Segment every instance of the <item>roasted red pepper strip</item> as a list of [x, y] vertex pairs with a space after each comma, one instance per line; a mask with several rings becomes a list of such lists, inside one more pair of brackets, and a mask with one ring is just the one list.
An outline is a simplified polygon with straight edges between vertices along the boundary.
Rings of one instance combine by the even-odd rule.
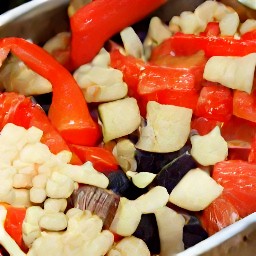
[[[13, 92], [6, 92], [0, 94], [0, 130], [8, 123], [12, 123], [16, 125], [21, 126], [27, 129], [33, 126], [37, 127], [43, 131], [43, 135], [41, 139], [41, 142], [47, 145], [52, 153], [56, 154], [63, 150], [70, 150], [66, 142], [59, 133], [53, 126], [43, 110], [40, 106], [34, 103], [28, 98], [23, 95], [18, 94]], [[73, 156], [71, 162], [74, 164], [82, 164], [81, 160], [73, 153]]]
[[178, 56], [186, 55], [190, 55], [202, 50], [205, 52], [206, 57], [219, 56], [244, 56], [251, 53], [256, 52], [256, 40], [249, 40], [235, 39], [232, 37], [206, 36], [202, 36], [190, 34], [176, 33], [175, 35], [166, 40], [160, 45], [155, 48], [152, 53], [152, 58], [161, 54], [164, 55], [174, 54]]
[[140, 20], [166, 2], [166, 0], [132, 0], [134, 1], [126, 0], [98, 0], [91, 2], [80, 9], [70, 18], [70, 22], [72, 35], [71, 44], [71, 60], [74, 69], [92, 60], [92, 59], [99, 51], [110, 37], [117, 33], [126, 27], [131, 25]]
[[114, 156], [111, 152], [104, 148], [96, 147], [89, 147], [71, 144], [69, 146], [72, 152], [73, 152], [84, 162], [88, 161], [92, 162], [93, 165], [96, 170], [100, 172], [107, 173], [118, 169], [118, 165], [117, 161]]
[[72, 143], [84, 145], [96, 145], [100, 138], [101, 134], [99, 127], [90, 115], [88, 108], [82, 93], [76, 82], [70, 73], [51, 56], [38, 46], [20, 38], [5, 38], [0, 40], [0, 49], [9, 50], [19, 58], [34, 71], [42, 76], [51, 82], [53, 90], [52, 104], [51, 104], [49, 112], [49, 117], [52, 123], [61, 134], [66, 141]]

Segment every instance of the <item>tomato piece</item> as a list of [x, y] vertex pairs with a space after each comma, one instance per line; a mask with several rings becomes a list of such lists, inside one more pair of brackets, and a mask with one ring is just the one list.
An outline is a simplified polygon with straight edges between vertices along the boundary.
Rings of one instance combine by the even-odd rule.
[[137, 88], [139, 81], [139, 77], [142, 69], [144, 68], [145, 64], [141, 59], [136, 58], [132, 56], [125, 56], [121, 54], [119, 50], [113, 50], [110, 54], [111, 60], [111, 64], [110, 62], [111, 67], [112, 67], [121, 71], [122, 71], [123, 75], [123, 81], [127, 83], [128, 87], [128, 94], [129, 96], [137, 98], [138, 96], [137, 92]]
[[255, 40], [256, 38], [256, 29], [253, 29], [255, 30], [249, 31], [247, 32], [242, 35], [241, 34], [241, 39], [248, 40]]
[[224, 187], [225, 196], [232, 205], [236, 208], [238, 213], [240, 217], [245, 217], [254, 212], [256, 212], [256, 165], [240, 160], [229, 160], [227, 161], [223, 161], [216, 164], [213, 169], [212, 176], [218, 183]]
[[7, 210], [7, 214], [6, 219], [4, 225], [6, 231], [15, 241], [23, 250], [27, 250], [23, 241], [22, 234], [22, 224], [26, 214], [26, 208], [16, 207], [14, 207], [10, 205], [4, 204], [4, 206]]
[[234, 93], [233, 104], [233, 114], [238, 117], [243, 118], [250, 121], [255, 122], [256, 122], [256, 90], [255, 90], [250, 94], [237, 90], [236, 89]]
[[207, 27], [206, 25], [205, 31], [200, 33], [201, 36], [218, 36], [220, 35], [220, 31], [219, 22], [208, 22]]
[[227, 121], [231, 118], [233, 109], [233, 99], [232, 92], [230, 89], [220, 85], [210, 85], [202, 88], [200, 94], [194, 114], [197, 116], [199, 116], [219, 121]]
[[239, 215], [236, 209], [228, 200], [224, 192], [222, 195], [221, 195], [216, 199], [205, 209], [204, 209], [200, 218], [203, 228], [206, 230], [209, 235], [212, 235], [216, 233], [222, 229], [230, 225], [239, 220]]
[[222, 123], [218, 121], [209, 119], [202, 117], [194, 117], [191, 122], [191, 129], [193, 129], [197, 130], [198, 134], [202, 136], [207, 134], [217, 126], [221, 126]]
[[118, 165], [117, 161], [114, 156], [111, 152], [104, 148], [96, 147], [90, 147], [78, 145], [70, 144], [69, 146], [72, 152], [74, 152], [79, 158], [82, 162], [91, 161], [93, 165], [96, 170], [100, 172], [107, 173], [118, 169]]

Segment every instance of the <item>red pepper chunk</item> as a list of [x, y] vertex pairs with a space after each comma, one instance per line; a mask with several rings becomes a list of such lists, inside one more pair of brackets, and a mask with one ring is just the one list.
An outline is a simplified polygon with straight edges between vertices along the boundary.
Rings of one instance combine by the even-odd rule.
[[52, 123], [61, 134], [66, 141], [72, 143], [84, 145], [96, 145], [101, 136], [101, 132], [97, 123], [91, 117], [85, 100], [81, 90], [70, 73], [51, 56], [38, 46], [20, 38], [5, 38], [0, 40], [0, 49], [7, 49], [9, 50], [18, 57], [29, 67], [34, 71], [42, 76], [51, 82], [53, 92], [52, 103], [49, 112], [49, 117]]
[[117, 161], [114, 156], [111, 152], [104, 148], [96, 147], [89, 147], [71, 144], [69, 146], [72, 152], [73, 152], [80, 158], [82, 162], [90, 161], [93, 165], [96, 170], [103, 173], [107, 174], [107, 173], [118, 169], [118, 165]]
[[107, 40], [116, 33], [140, 20], [166, 2], [166, 0], [132, 0], [134, 1], [126, 0], [98, 0], [91, 2], [80, 9], [70, 18], [70, 22], [72, 35], [71, 44], [71, 60], [74, 69], [92, 60], [93, 58], [99, 51]]
[[208, 36], [204, 36], [189, 34], [177, 33], [171, 37], [155, 48], [152, 53], [152, 57], [159, 55], [159, 54], [166, 55], [170, 54], [178, 56], [194, 54], [202, 49], [205, 53], [206, 57], [219, 56], [244, 56], [256, 52], [256, 40], [251, 40], [235, 39], [232, 37]]
[[224, 191], [226, 199], [235, 207], [238, 213], [242, 218], [256, 211], [256, 165], [246, 161], [236, 160], [229, 160], [227, 161], [223, 161], [215, 164], [212, 174], [213, 179], [215, 179], [218, 183], [224, 187]]
[[233, 114], [236, 116], [256, 123], [256, 90], [255, 90], [250, 94], [237, 90], [234, 92], [233, 107]]
[[200, 94], [194, 114], [199, 117], [203, 117], [214, 120], [221, 121], [227, 121], [231, 118], [232, 114], [233, 98], [232, 92], [230, 89], [220, 85], [211, 85], [207, 86], [204, 86], [201, 90]]

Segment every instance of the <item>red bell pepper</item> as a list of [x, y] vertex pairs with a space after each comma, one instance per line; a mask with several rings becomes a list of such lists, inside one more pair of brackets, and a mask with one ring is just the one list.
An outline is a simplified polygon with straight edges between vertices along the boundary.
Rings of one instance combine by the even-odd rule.
[[170, 104], [195, 109], [199, 94], [200, 83], [193, 73], [186, 69], [172, 68], [168, 67], [152, 66], [147, 66], [141, 73], [137, 91], [142, 100], [144, 105], [149, 101], [156, 101], [162, 104]]
[[256, 164], [256, 133], [252, 141], [251, 148], [248, 158], [248, 162], [251, 163], [252, 163]]
[[195, 129], [198, 133], [198, 134], [202, 136], [207, 134], [217, 126], [221, 127], [221, 122], [215, 120], [204, 118], [206, 117], [193, 117], [192, 121], [191, 122], [191, 129]]
[[233, 114], [238, 117], [251, 121], [256, 123], [256, 90], [255, 90], [250, 94], [237, 90], [236, 89], [234, 93], [233, 106]]
[[103, 173], [107, 174], [107, 173], [118, 169], [118, 165], [117, 161], [114, 156], [111, 152], [104, 148], [96, 147], [89, 147], [71, 144], [69, 146], [72, 152], [73, 152], [80, 158], [82, 162], [90, 161], [93, 165], [96, 170]]
[[206, 25], [205, 31], [200, 33], [201, 36], [219, 36], [221, 32], [220, 31], [219, 22], [208, 22], [207, 27]]
[[14, 240], [19, 246], [23, 251], [27, 251], [28, 249], [25, 245], [23, 241], [22, 234], [22, 224], [25, 218], [26, 212], [26, 208], [18, 207], [14, 207], [10, 205], [6, 204], [1, 204], [6, 208], [7, 212], [6, 218], [5, 220], [4, 227], [6, 231]]
[[224, 187], [225, 198], [235, 207], [240, 217], [245, 217], [250, 214], [256, 211], [256, 165], [246, 161], [236, 160], [225, 161], [219, 162], [215, 165], [212, 174], [213, 179], [215, 179], [218, 183]]
[[97, 123], [91, 117], [83, 95], [72, 75], [51, 56], [38, 46], [20, 38], [5, 38], [0, 40], [0, 49], [4, 49], [5, 53], [8, 50], [18, 57], [34, 71], [50, 81], [52, 85], [53, 91], [52, 103], [49, 112], [49, 117], [52, 123], [61, 134], [66, 141], [72, 143], [84, 145], [95, 145], [99, 140], [101, 136], [101, 132]]
[[242, 35], [241, 34], [241, 39], [246, 40], [255, 40], [256, 38], [256, 29], [255, 29], [251, 31], [249, 31], [247, 32]]
[[201, 90], [200, 94], [194, 114], [199, 117], [203, 117], [219, 121], [227, 121], [231, 118], [233, 110], [232, 108], [233, 106], [233, 97], [232, 92], [229, 88], [219, 85], [210, 85], [208, 86], [204, 86]]
[[161, 44], [153, 49], [152, 56], [151, 58], [155, 58], [155, 56], [172, 54], [177, 56], [190, 55], [202, 50], [205, 52], [206, 57], [219, 56], [244, 56], [248, 54], [256, 52], [256, 40], [251, 40], [235, 39], [232, 37], [208, 36], [204, 36], [189, 34], [177, 33], [171, 37], [167, 39]]
[[[66, 142], [59, 133], [53, 126], [46, 115], [42, 108], [38, 105], [32, 102], [30, 98], [26, 98], [24, 95], [20, 95], [12, 92], [10, 93], [5, 92], [0, 94], [0, 130], [8, 123], [12, 123], [16, 125], [21, 126], [27, 129], [34, 126], [42, 130], [43, 134], [41, 142], [47, 145], [52, 153], [56, 154], [63, 150], [70, 150]], [[82, 164], [81, 160], [74, 154], [71, 163], [76, 164]]]
[[72, 35], [71, 42], [71, 60], [74, 69], [92, 60], [92, 59], [99, 51], [110, 37], [143, 18], [167, 1], [165, 0], [132, 0], [134, 1], [126, 0], [98, 0], [91, 2], [80, 9], [70, 18], [70, 22]]

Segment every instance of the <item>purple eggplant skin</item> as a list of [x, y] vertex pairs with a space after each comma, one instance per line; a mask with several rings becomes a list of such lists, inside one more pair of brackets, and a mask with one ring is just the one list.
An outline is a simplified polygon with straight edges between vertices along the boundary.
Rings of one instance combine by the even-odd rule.
[[186, 249], [193, 246], [198, 243], [208, 238], [209, 237], [208, 234], [203, 228], [200, 223], [200, 222], [197, 217], [194, 216], [190, 216], [188, 222], [184, 225], [183, 232], [183, 241], [185, 249]]
[[139, 238], [143, 240], [147, 245], [148, 249], [150, 250], [151, 254], [159, 254], [160, 252], [160, 241], [157, 223], [156, 220], [155, 214], [151, 213], [153, 214], [142, 214], [142, 216], [139, 224], [136, 230], [133, 234], [134, 236]]
[[197, 163], [196, 162], [193, 158], [190, 153], [190, 147], [184, 147], [183, 149], [179, 151], [181, 154], [176, 158], [164, 166], [154, 179], [154, 185], [159, 185], [164, 187], [167, 189], [168, 193], [170, 193], [188, 171], [197, 167]]
[[120, 196], [125, 197], [128, 199], [133, 200], [137, 198], [148, 191], [148, 189], [141, 189], [137, 187], [133, 184], [131, 180], [129, 180], [125, 173], [121, 170], [116, 170], [118, 171], [114, 171], [109, 174], [108, 175], [109, 182], [108, 189]]
[[135, 158], [137, 162], [137, 172], [149, 172], [154, 173], [156, 174], [160, 172], [162, 168], [174, 160], [185, 152], [190, 151], [191, 147], [189, 146], [184, 146], [184, 147], [177, 151], [168, 153], [161, 153], [149, 152], [137, 149], [136, 150], [135, 154]]

